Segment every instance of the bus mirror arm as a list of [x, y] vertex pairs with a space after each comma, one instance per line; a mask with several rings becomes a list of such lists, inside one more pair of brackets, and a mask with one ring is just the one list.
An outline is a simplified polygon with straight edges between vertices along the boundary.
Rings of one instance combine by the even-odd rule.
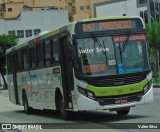
[[145, 42], [147, 43], [147, 48], [150, 49], [150, 45], [149, 41]]

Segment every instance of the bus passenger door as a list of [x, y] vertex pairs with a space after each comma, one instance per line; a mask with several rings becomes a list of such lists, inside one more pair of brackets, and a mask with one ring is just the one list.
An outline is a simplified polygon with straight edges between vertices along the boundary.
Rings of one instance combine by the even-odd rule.
[[67, 41], [67, 37], [64, 37], [60, 39], [60, 51], [61, 55], [60, 53], [61, 63], [62, 78], [63, 88], [63, 92], [64, 96], [65, 104], [66, 109], [73, 109], [72, 102], [72, 98], [71, 91], [73, 88], [73, 74], [72, 59], [71, 60], [68, 54], [70, 52], [69, 49], [69, 42]]
[[14, 98], [12, 98], [14, 99], [10, 101], [12, 101], [16, 104], [19, 104], [18, 96], [18, 92], [17, 79], [17, 62], [16, 64], [17, 60], [17, 57], [15, 53], [13, 54], [12, 55], [12, 62], [11, 60], [12, 66], [13, 80], [13, 87], [14, 95], [12, 95], [16, 97]]

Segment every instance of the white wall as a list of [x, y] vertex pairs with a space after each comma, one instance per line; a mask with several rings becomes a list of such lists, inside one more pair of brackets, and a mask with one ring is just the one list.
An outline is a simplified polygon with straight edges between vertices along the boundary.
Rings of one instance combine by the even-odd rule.
[[121, 15], [125, 14], [129, 16], [139, 16], [139, 13], [141, 9], [142, 11], [147, 9], [147, 7], [137, 8], [137, 5], [136, 0], [126, 0], [126, 1], [109, 4], [104, 5], [96, 6], [96, 16], [99, 17], [114, 16], [123, 16]]
[[[23, 11], [18, 19], [14, 20], [5, 20], [1, 19], [0, 22], [0, 35], [4, 34], [8, 34], [8, 31], [14, 30], [15, 31], [20, 30], [37, 29], [41, 29], [42, 33], [44, 31], [49, 31], [59, 27], [62, 26], [66, 25], [69, 22], [68, 17], [68, 12], [65, 10], [45, 10], [41, 11]], [[20, 43], [26, 40], [26, 38], [22, 38], [24, 39], [20, 39], [19, 43]]]

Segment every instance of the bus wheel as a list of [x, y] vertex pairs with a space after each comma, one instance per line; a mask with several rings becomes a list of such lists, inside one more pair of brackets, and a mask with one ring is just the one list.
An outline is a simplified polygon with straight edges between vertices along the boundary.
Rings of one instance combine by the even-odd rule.
[[27, 96], [25, 92], [24, 91], [23, 98], [23, 104], [25, 113], [28, 114], [32, 113], [32, 109], [33, 110], [30, 106], [29, 108]]
[[118, 115], [128, 115], [128, 114], [130, 110], [130, 108], [125, 108], [127, 109], [118, 110], [116, 111]]
[[62, 94], [59, 98], [59, 105], [60, 113], [61, 117], [65, 120], [67, 120], [71, 119], [71, 113], [69, 111], [65, 110], [65, 103], [63, 99]]

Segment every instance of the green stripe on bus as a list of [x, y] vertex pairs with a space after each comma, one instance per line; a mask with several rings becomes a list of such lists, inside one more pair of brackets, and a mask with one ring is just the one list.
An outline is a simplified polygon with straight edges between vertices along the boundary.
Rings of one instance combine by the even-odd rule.
[[60, 75], [58, 75], [58, 79], [60, 83], [61, 88], [62, 86], [62, 76]]
[[59, 33], [59, 29], [52, 31], [46, 34], [46, 37], [50, 37]]
[[128, 85], [121, 86], [107, 87], [96, 87], [89, 85], [87, 86], [87, 90], [92, 91], [95, 95], [96, 96], [100, 96], [98, 97], [103, 96], [113, 96], [120, 95], [129, 94], [133, 93], [142, 92], [144, 87], [148, 82], [149, 81], [145, 80], [139, 83]]

